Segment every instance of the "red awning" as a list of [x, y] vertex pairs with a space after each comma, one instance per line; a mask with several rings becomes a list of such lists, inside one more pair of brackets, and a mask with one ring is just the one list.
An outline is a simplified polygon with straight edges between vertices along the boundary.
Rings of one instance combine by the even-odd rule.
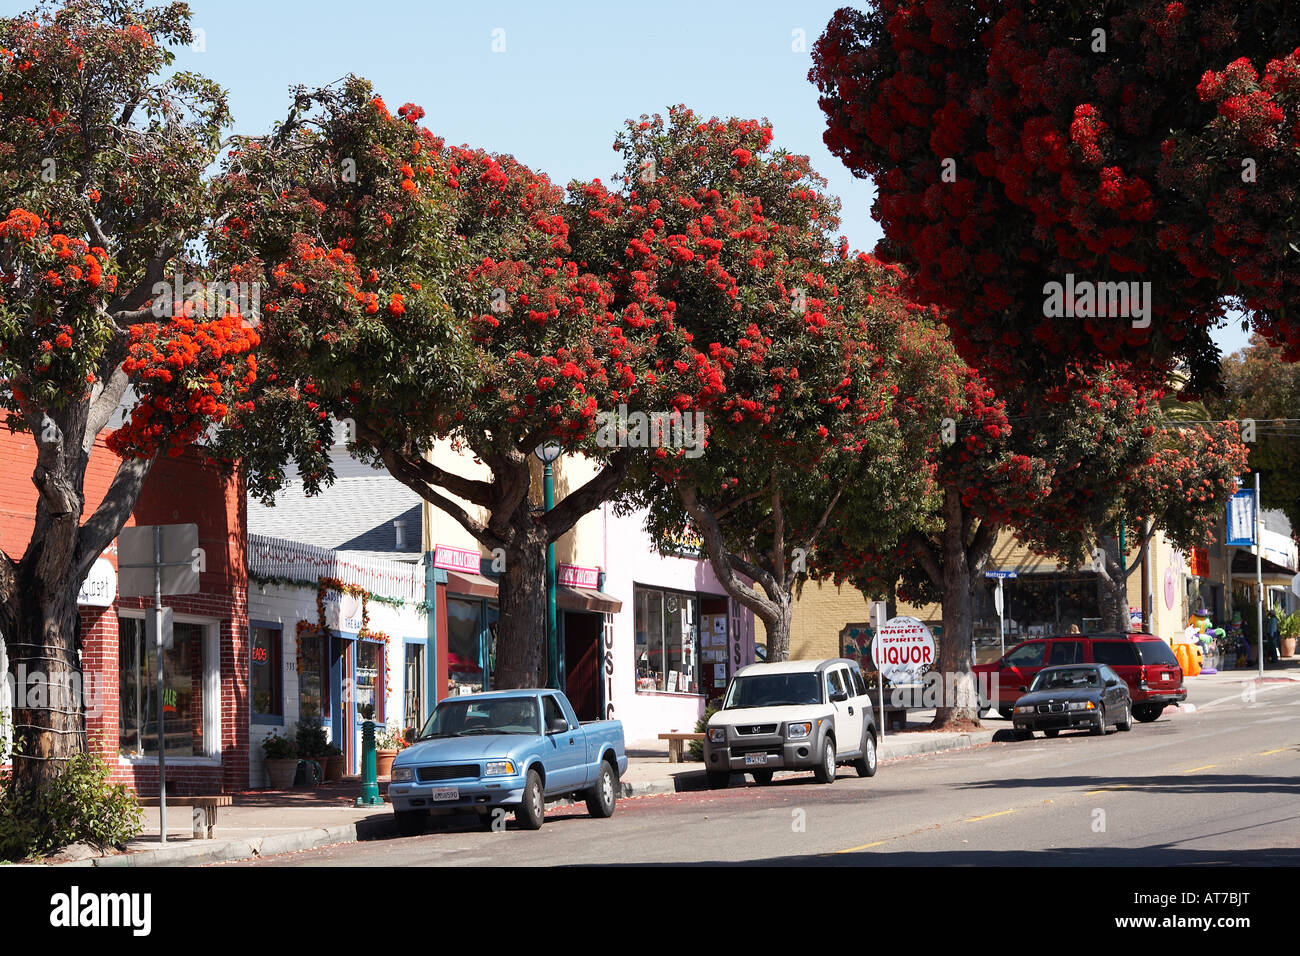
[[561, 609], [572, 611], [591, 611], [605, 613], [616, 613], [621, 609], [622, 601], [600, 590], [563, 586], [558, 586], [556, 590], [556, 606]]
[[449, 593], [496, 599], [498, 595], [498, 586], [494, 581], [482, 575], [466, 572], [447, 571], [447, 589]]

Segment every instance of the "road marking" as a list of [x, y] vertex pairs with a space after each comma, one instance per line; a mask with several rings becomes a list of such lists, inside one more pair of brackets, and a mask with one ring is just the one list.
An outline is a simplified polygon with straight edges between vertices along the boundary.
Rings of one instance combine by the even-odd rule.
[[1128, 788], [1129, 785], [1121, 783], [1098, 789], [1086, 792], [1085, 795], [1099, 794], [1116, 790]]
[[1210, 769], [1218, 765], [1211, 764], [1189, 769], [1181, 772], [1185, 773], [1194, 773], [1200, 771]]
[[976, 822], [1013, 813], [1016, 812], [1015, 809], [1010, 809], [967, 819], [965, 822]]
[[832, 851], [836, 854], [843, 854], [855, 852], [882, 845], [888, 841], [883, 840], [837, 851]]
[[1283, 747], [1259, 753], [1258, 755], [1261, 756], [1271, 755], [1289, 750], [1291, 748]]

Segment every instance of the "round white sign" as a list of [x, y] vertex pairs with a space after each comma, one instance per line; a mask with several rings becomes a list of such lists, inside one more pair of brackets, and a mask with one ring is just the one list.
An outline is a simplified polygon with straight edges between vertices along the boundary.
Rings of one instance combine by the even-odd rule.
[[117, 574], [113, 566], [107, 559], [100, 557], [93, 564], [78, 593], [77, 604], [83, 606], [108, 607], [112, 605], [117, 595]]
[[872, 640], [872, 659], [880, 673], [892, 683], [909, 683], [919, 681], [923, 672], [935, 663], [935, 642], [932, 634], [926, 625], [915, 617], [897, 616], [886, 622]]

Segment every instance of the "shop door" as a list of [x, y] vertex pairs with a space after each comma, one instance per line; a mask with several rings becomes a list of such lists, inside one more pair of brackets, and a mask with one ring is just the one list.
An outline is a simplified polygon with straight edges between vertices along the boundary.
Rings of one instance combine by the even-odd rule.
[[600, 652], [603, 615], [591, 613], [565, 612], [563, 618], [563, 634], [565, 653], [566, 693], [580, 721], [600, 720]]

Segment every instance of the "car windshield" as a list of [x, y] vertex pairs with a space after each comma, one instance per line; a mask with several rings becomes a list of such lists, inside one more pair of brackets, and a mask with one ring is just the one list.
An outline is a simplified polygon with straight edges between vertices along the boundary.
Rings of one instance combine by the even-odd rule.
[[1097, 668], [1093, 667], [1067, 667], [1065, 668], [1051, 668], [1040, 671], [1030, 687], [1030, 691], [1037, 691], [1055, 689], [1099, 687], [1104, 683]]
[[723, 704], [723, 709], [812, 704], [822, 703], [822, 682], [818, 674], [809, 672], [750, 675], [736, 678], [732, 683]]
[[418, 740], [490, 734], [540, 734], [540, 720], [536, 697], [507, 697], [505, 698], [461, 700], [451, 699], [440, 703], [420, 733]]

